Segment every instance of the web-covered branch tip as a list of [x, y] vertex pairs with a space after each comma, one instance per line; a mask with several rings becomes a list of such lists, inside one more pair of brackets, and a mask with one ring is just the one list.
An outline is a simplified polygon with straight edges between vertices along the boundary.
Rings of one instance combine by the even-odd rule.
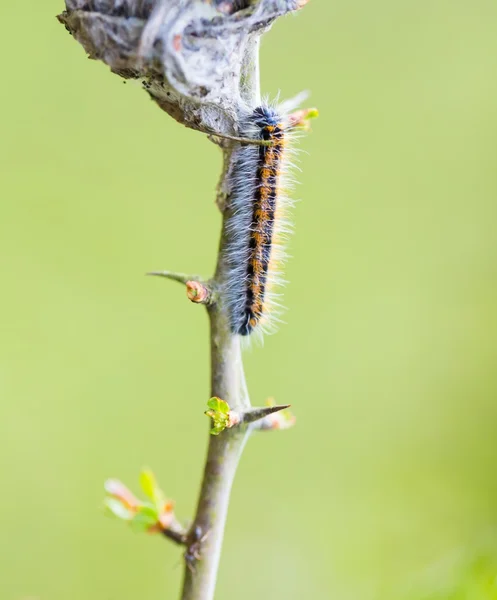
[[295, 0], [66, 0], [66, 10], [57, 18], [84, 48], [90, 58], [103, 61], [115, 73], [126, 79], [139, 79], [150, 96], [160, 107], [178, 121], [191, 128], [229, 135], [233, 133], [239, 108], [247, 86], [243, 84], [250, 77], [252, 55], [251, 50], [259, 37], [277, 18], [300, 8], [306, 2]]

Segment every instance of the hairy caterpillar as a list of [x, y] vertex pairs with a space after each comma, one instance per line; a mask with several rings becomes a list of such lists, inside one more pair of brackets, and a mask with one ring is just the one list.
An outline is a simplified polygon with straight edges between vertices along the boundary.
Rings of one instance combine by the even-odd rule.
[[[240, 135], [247, 139], [254, 140], [254, 144], [241, 145], [235, 152], [234, 165], [230, 180], [231, 194], [229, 211], [225, 224], [225, 233], [228, 240], [225, 258], [227, 273], [224, 295], [228, 310], [232, 332], [246, 337], [254, 331], [272, 331], [280, 306], [272, 289], [275, 284], [281, 283], [281, 276], [277, 267], [285, 258], [283, 243], [291, 228], [284, 214], [290, 202], [285, 195], [285, 188], [288, 184], [286, 173], [288, 166], [288, 138], [295, 123], [290, 118], [281, 116], [278, 110], [264, 103], [246, 115], [241, 124]], [[266, 141], [269, 145], [255, 145], [261, 141]]]

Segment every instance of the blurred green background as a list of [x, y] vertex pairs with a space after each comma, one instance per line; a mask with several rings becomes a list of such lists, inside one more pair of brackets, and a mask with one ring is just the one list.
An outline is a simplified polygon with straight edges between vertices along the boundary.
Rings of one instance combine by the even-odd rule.
[[[288, 97], [308, 87], [321, 114], [312, 134], [302, 140], [301, 173], [285, 300], [287, 325], [245, 356], [253, 402], [262, 403], [268, 396], [293, 405], [299, 425], [287, 432], [254, 436], [246, 449], [234, 487], [217, 592], [218, 600], [327, 598], [354, 599], [442, 597], [495, 598], [497, 535], [497, 234], [497, 4], [494, 0], [370, 1], [314, 0], [299, 15], [281, 20], [264, 39], [262, 57], [263, 91]], [[221, 219], [212, 201], [221, 163], [219, 151], [203, 136], [181, 127], [153, 104], [136, 83], [125, 85], [103, 65], [85, 59], [84, 51], [55, 20], [63, 0], [4, 2], [0, 4], [2, 75], [0, 109], [0, 459], [2, 479], [0, 506], [0, 598], [7, 600], [160, 600], [177, 597], [182, 573], [179, 549], [157, 538], [137, 535], [100, 514], [104, 480], [111, 475], [133, 485], [142, 466], [150, 464], [184, 520], [193, 515], [207, 440], [208, 332], [205, 312], [191, 305], [178, 285], [143, 277], [152, 268], [212, 274]]]

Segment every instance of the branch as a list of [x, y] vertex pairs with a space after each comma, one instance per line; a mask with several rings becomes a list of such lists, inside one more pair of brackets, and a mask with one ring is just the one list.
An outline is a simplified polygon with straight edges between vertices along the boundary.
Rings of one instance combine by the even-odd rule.
[[231, 489], [242, 450], [252, 429], [277, 429], [287, 406], [252, 409], [245, 380], [239, 336], [231, 334], [227, 312], [221, 298], [218, 303], [217, 291], [223, 289], [227, 276], [225, 260], [234, 150], [241, 143], [253, 143], [253, 140], [239, 139], [239, 118], [245, 108], [260, 105], [259, 56], [260, 35], [266, 31], [276, 18], [301, 7], [306, 0], [66, 0], [66, 10], [57, 18], [82, 45], [90, 58], [101, 60], [121, 77], [141, 80], [145, 90], [158, 106], [183, 125], [208, 134], [223, 150], [223, 172], [218, 186], [216, 204], [224, 215], [215, 276], [206, 282], [199, 277], [166, 271], [149, 273], [184, 283], [190, 301], [206, 305], [210, 321], [211, 372], [211, 397], [222, 398], [234, 415], [241, 415], [235, 424], [209, 437], [206, 463], [194, 521], [187, 533], [175, 519], [171, 502], [165, 500], [150, 471], [142, 475], [142, 488], [150, 500], [140, 502], [119, 482], [113, 479], [107, 488], [106, 506], [112, 514], [147, 531], [159, 533], [186, 547], [182, 600], [213, 600]]
[[[185, 568], [182, 600], [212, 600], [214, 593], [231, 489], [240, 457], [249, 434], [249, 428], [226, 429], [220, 436], [210, 436], [206, 462], [195, 518], [188, 541], [189, 545], [195, 544], [198, 532], [207, 537], [199, 552], [200, 560], [195, 560], [194, 568]], [[216, 396], [225, 400], [232, 410], [241, 412], [251, 408], [243, 368], [240, 343], [240, 338], [231, 334], [227, 316], [218, 304], [209, 308], [211, 349], [211, 396]], [[219, 286], [223, 283], [226, 272], [223, 258], [226, 218], [223, 227], [216, 271], [214, 280]]]

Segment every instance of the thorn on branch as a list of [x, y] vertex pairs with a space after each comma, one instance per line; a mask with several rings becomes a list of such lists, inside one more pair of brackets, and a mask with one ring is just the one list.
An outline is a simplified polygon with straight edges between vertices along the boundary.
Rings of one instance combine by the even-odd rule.
[[[269, 411], [255, 422], [254, 428], [261, 431], [275, 430], [278, 429], [289, 429], [295, 424], [296, 418], [290, 410], [288, 410], [290, 405], [275, 405], [273, 400], [269, 399], [267, 408]], [[265, 409], [253, 409], [256, 411], [264, 411]], [[249, 411], [245, 414], [251, 415], [252, 411]]]
[[247, 424], [254, 423], [254, 429], [262, 430], [287, 429], [294, 425], [296, 420], [293, 414], [288, 410], [291, 405], [276, 405], [269, 400], [268, 406], [251, 409], [241, 414], [230, 409], [227, 402], [216, 397], [212, 397], [207, 404], [209, 409], [204, 413], [212, 419], [212, 427], [210, 431], [211, 435], [218, 435], [223, 431], [241, 424]]
[[146, 273], [147, 276], [161, 277], [164, 278], [181, 283], [186, 285], [190, 281], [195, 280], [201, 282], [203, 278], [197, 275], [189, 274], [178, 273], [169, 271], [154, 271]]
[[243, 423], [250, 423], [258, 421], [276, 413], [287, 409], [291, 406], [288, 404], [286, 405], [272, 405], [264, 407], [260, 407], [251, 409], [244, 413], [243, 418]]
[[150, 470], [144, 469], [140, 476], [140, 485], [150, 501], [142, 501], [136, 498], [128, 488], [121, 482], [115, 479], [110, 479], [105, 482], [104, 488], [107, 495], [104, 501], [104, 506], [107, 513], [123, 521], [128, 522], [134, 531], [152, 533], [161, 533], [176, 543], [185, 545], [186, 541], [186, 532], [174, 515], [174, 502], [167, 499], [158, 485], [154, 475]]
[[208, 283], [203, 281], [201, 277], [197, 275], [191, 275], [167, 271], [148, 272], [146, 275], [150, 276], [161, 277], [181, 283], [186, 286], [186, 293], [188, 298], [191, 302], [208, 306], [214, 304], [216, 299], [216, 295]]

